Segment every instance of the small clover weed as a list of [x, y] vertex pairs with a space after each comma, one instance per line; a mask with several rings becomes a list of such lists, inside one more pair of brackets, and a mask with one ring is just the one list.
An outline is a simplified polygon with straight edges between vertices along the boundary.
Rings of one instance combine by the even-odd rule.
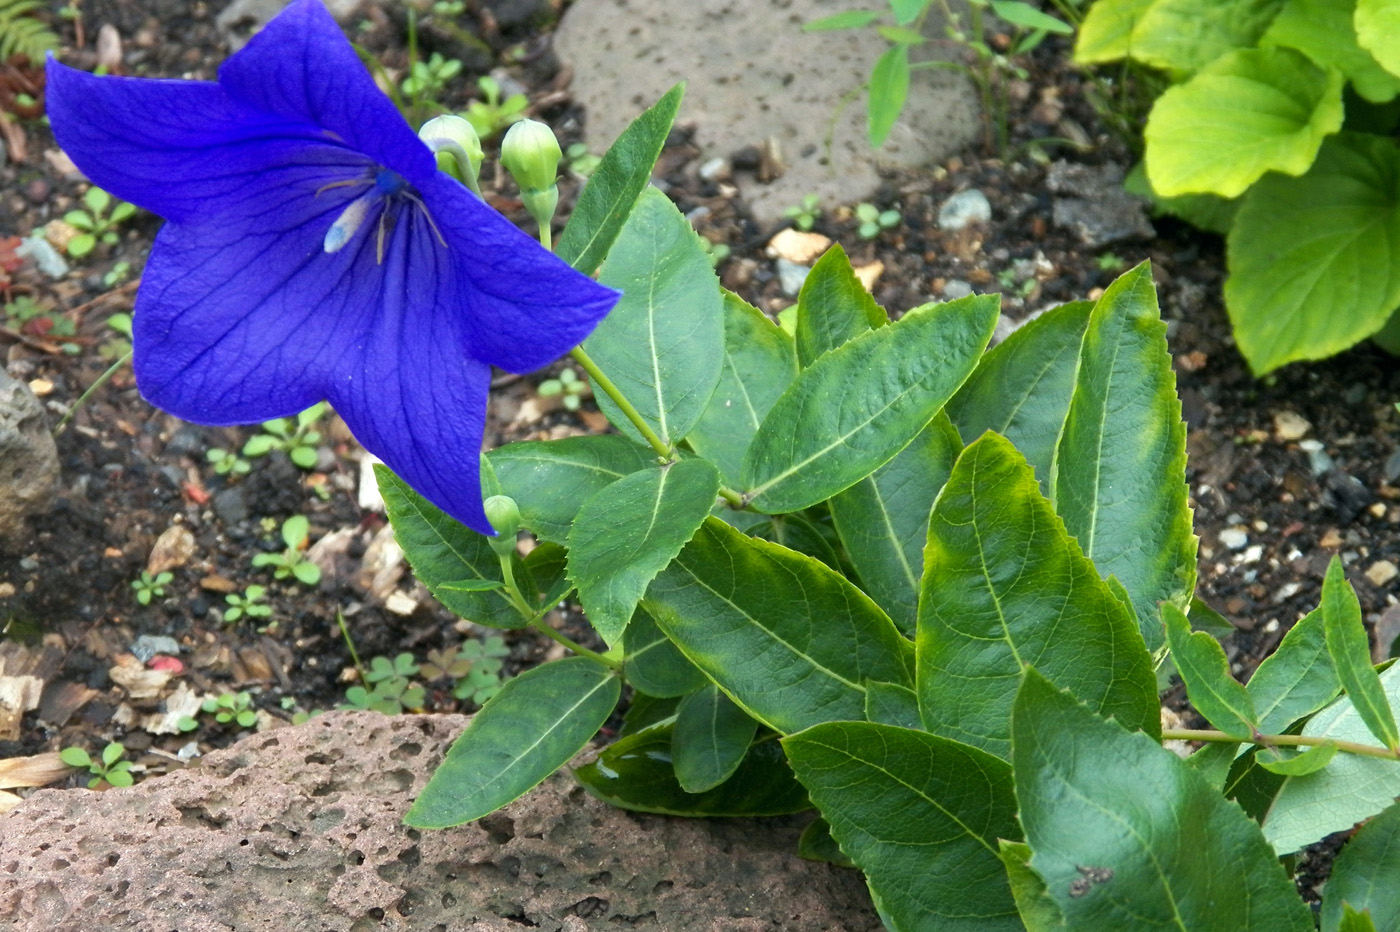
[[586, 143], [576, 142], [568, 146], [564, 152], [564, 159], [569, 171], [581, 178], [586, 179], [596, 170], [601, 161], [601, 157], [590, 152]]
[[580, 408], [581, 399], [591, 394], [588, 384], [580, 379], [572, 369], [566, 368], [555, 378], [542, 381], [536, 390], [541, 397], [561, 396], [561, 403], [568, 411], [576, 411]]
[[303, 551], [309, 532], [309, 521], [305, 516], [293, 515], [282, 524], [281, 534], [286, 547], [281, 553], [257, 553], [251, 562], [255, 567], [274, 566], [274, 578], [279, 580], [293, 577], [308, 586], [315, 586], [321, 579], [321, 569], [306, 558]]
[[483, 704], [500, 690], [504, 660], [509, 654], [509, 649], [501, 635], [493, 635], [481, 641], [468, 641], [455, 649], [435, 650], [429, 651], [427, 659], [419, 668], [419, 672], [425, 681], [450, 678], [457, 681], [453, 689], [453, 696], [460, 700]]
[[99, 347], [99, 355], [103, 360], [114, 361], [120, 359], [131, 351], [131, 317], [129, 313], [119, 312], [109, 316], [106, 321], [107, 326], [117, 334], [104, 340]]
[[129, 278], [131, 273], [131, 263], [127, 261], [123, 260], [115, 263], [109, 271], [103, 275], [102, 281], [106, 287], [111, 288]]
[[133, 785], [134, 778], [130, 771], [133, 765], [131, 761], [124, 760], [125, 748], [121, 743], [111, 742], [103, 749], [100, 759], [93, 760], [85, 749], [77, 747], [69, 747], [60, 751], [60, 759], [68, 766], [87, 769], [93, 776], [88, 782], [89, 789], [96, 789], [104, 782], [113, 787], [129, 787]]
[[465, 117], [482, 140], [489, 138], [524, 118], [524, 111], [528, 106], [528, 99], [522, 94], [512, 94], [503, 101], [500, 100], [501, 88], [499, 82], [489, 76], [481, 76], [477, 82], [484, 99], [469, 102]]
[[298, 414], [295, 418], [281, 418], [263, 422], [261, 426], [264, 432], [248, 439], [241, 453], [246, 457], [259, 457], [279, 449], [285, 452], [295, 465], [303, 469], [313, 469], [317, 460], [316, 444], [321, 440], [321, 433], [313, 428], [328, 409], [326, 402], [319, 402]]
[[858, 235], [863, 239], [868, 240], [876, 238], [882, 231], [895, 227], [901, 222], [902, 218], [900, 212], [893, 209], [882, 211], [870, 203], [860, 203], [855, 209], [855, 216], [859, 222]]
[[458, 663], [466, 662], [470, 665], [465, 674], [458, 676], [458, 682], [452, 693], [456, 698], [482, 705], [502, 689], [502, 673], [505, 659], [509, 654], [509, 649], [501, 636], [491, 636], [482, 641], [467, 641], [458, 650]]
[[445, 59], [439, 52], [433, 52], [427, 61], [414, 61], [409, 74], [401, 83], [401, 90], [404, 95], [419, 100], [435, 101], [436, 97], [447, 85], [450, 81], [461, 73], [463, 66], [461, 61], [456, 59]]
[[813, 193], [805, 196], [800, 204], [788, 207], [784, 212], [784, 216], [790, 218], [793, 222], [793, 226], [804, 232], [810, 231], [822, 213], [819, 203], [819, 196]]
[[702, 236], [700, 240], [702, 248], [705, 250], [712, 266], [717, 266], [730, 256], [731, 250], [728, 244], [722, 242], [718, 243], [712, 242], [707, 238]]
[[[252, 697], [246, 690], [235, 693], [225, 693], [217, 697], [207, 696], [201, 703], [200, 711], [205, 714], [212, 714], [219, 725], [234, 723], [239, 727], [245, 729], [253, 727], [257, 721], [257, 714], [252, 705]], [[194, 731], [198, 726], [198, 721], [192, 716], [182, 716], [177, 722], [177, 727], [183, 732]]]
[[165, 586], [173, 580], [173, 575], [167, 571], [162, 571], [153, 577], [148, 572], [143, 571], [138, 579], [133, 581], [131, 585], [136, 594], [137, 601], [143, 606], [149, 605], [154, 597], [165, 597]]
[[242, 476], [249, 474], [252, 465], [245, 459], [234, 453], [218, 448], [213, 448], [206, 452], [206, 458], [214, 467], [216, 473], [220, 475]]
[[1107, 272], [1115, 272], [1124, 268], [1127, 264], [1126, 260], [1112, 252], [1107, 252], [1095, 258], [1095, 265], [1099, 270]]
[[243, 594], [230, 593], [225, 596], [225, 600], [230, 607], [225, 611], [223, 620], [227, 624], [232, 624], [245, 617], [250, 619], [271, 617], [272, 607], [262, 604], [265, 598], [266, 588], [260, 585], [253, 584], [248, 586]]
[[77, 209], [68, 212], [63, 216], [64, 221], [82, 232], [70, 239], [66, 246], [67, 253], [74, 258], [80, 258], [92, 252], [99, 242], [113, 246], [118, 240], [116, 229], [120, 224], [135, 215], [137, 208], [133, 204], [113, 199], [111, 195], [99, 188], [91, 187], [82, 198], [86, 210]]
[[1033, 276], [1018, 282], [1017, 271], [1013, 268], [1007, 268], [998, 273], [998, 281], [1004, 293], [1024, 298], [1030, 295], [1038, 284]]
[[21, 294], [3, 306], [9, 328], [27, 335], [57, 343], [64, 353], [74, 354], [80, 351], [79, 345], [64, 339], [75, 335], [76, 327], [72, 320], [41, 305], [28, 295]]
[[376, 711], [386, 714], [399, 714], [407, 710], [417, 710], [422, 708], [426, 699], [424, 687], [411, 684], [409, 678], [419, 672], [419, 667], [410, 653], [401, 653], [392, 659], [378, 656], [371, 659], [369, 669], [363, 672], [364, 681], [371, 685], [373, 689], [367, 689], [363, 686], [353, 686], [346, 690], [346, 701], [337, 708]]

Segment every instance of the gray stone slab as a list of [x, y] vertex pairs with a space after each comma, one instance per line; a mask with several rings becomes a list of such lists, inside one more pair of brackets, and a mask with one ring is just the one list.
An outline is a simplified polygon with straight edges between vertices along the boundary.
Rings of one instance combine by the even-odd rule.
[[[601, 153], [642, 109], [679, 81], [689, 82], [680, 120], [695, 122], [704, 157], [723, 156], [776, 138], [787, 172], [769, 184], [760, 184], [749, 173], [736, 173], [735, 182], [760, 222], [773, 222], [807, 193], [816, 193], [824, 206], [867, 200], [878, 186], [878, 166], [906, 168], [933, 165], [966, 147], [979, 131], [976, 91], [962, 75], [943, 68], [914, 71], [908, 103], [886, 146], [872, 154], [866, 142], [864, 93], [839, 113], [829, 155], [824, 140], [845, 95], [865, 81], [875, 60], [889, 45], [871, 30], [804, 33], [802, 23], [851, 8], [889, 9], [875, 0], [726, 0], [577, 0], [566, 12], [555, 35], [555, 50], [575, 70], [572, 93], [587, 109], [586, 139], [593, 150]], [[941, 38], [943, 26], [931, 16], [925, 32]]]

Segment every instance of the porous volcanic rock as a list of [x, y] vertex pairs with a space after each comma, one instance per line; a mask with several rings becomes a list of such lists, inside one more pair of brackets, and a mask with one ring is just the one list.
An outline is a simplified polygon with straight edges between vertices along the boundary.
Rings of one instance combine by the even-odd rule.
[[42, 406], [28, 386], [0, 369], [0, 552], [18, 546], [27, 535], [26, 517], [44, 514], [51, 505], [59, 477], [59, 465], [55, 443], [49, 432]]
[[566, 775], [558, 775], [511, 806], [474, 824], [423, 833], [401, 825], [408, 807], [467, 720], [460, 716], [386, 716], [364, 712], [331, 712], [300, 726], [255, 734], [187, 769], [116, 791], [44, 790], [0, 818], [0, 928], [40, 932], [77, 930], [343, 932], [406, 930], [469, 932], [586, 932], [594, 930], [873, 932], [881, 928], [858, 873], [798, 859], [793, 852], [803, 820], [688, 820], [622, 812], [590, 797]]

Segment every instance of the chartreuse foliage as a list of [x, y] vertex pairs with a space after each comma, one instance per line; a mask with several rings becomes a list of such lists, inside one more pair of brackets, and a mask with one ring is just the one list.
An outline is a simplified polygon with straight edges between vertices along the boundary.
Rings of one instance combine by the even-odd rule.
[[1207, 229], [1228, 233], [1228, 277], [1224, 295], [1239, 346], [1255, 372], [1262, 374], [1289, 362], [1330, 356], [1374, 335], [1387, 349], [1396, 349], [1400, 324], [1391, 323], [1400, 307], [1400, 155], [1394, 137], [1400, 118], [1395, 102], [1400, 92], [1400, 6], [1392, 0], [1096, 0], [1087, 13], [1076, 46], [1075, 60], [1087, 64], [1127, 59], [1165, 72], [1171, 83], [1154, 104], [1145, 126], [1145, 178], [1161, 207]]
[[[819, 261], [799, 298], [795, 339], [717, 284], [684, 219], [658, 191], [642, 189], [646, 160], [605, 157], [561, 241], [590, 244], [574, 257], [629, 293], [576, 356], [619, 434], [507, 445], [483, 458], [482, 479], [497, 539], [460, 527], [387, 472], [379, 474], [396, 534], [420, 578], [444, 604], [480, 625], [533, 629], [575, 653], [511, 679], [471, 722], [406, 818], [415, 827], [455, 826], [506, 805], [571, 760], [630, 696], [618, 737], [573, 774], [590, 792], [622, 808], [684, 816], [757, 816], [820, 810], [799, 845], [805, 855], [859, 867], [889, 928], [898, 932], [1169, 929], [1208, 932], [1312, 929], [1279, 857], [1376, 815], [1337, 862], [1323, 914], [1328, 929], [1393, 926], [1400, 904], [1394, 873], [1400, 776], [1394, 715], [1400, 672], [1372, 669], [1357, 602], [1337, 563], [1328, 572], [1321, 608], [1298, 623], [1246, 686], [1231, 678], [1221, 645], [1200, 629], [1211, 612], [1193, 599], [1195, 550], [1185, 479], [1185, 433], [1149, 268], [1131, 269], [1097, 300], [1058, 307], [988, 351], [997, 302], [977, 297], [912, 309], [892, 321], [857, 282], [839, 249]], [[1155, 682], [1169, 650], [1197, 709], [1219, 731], [1163, 731]], [[654, 152], [670, 123], [650, 111], [617, 143], [629, 152]], [[593, 631], [556, 630], [553, 611], [566, 598], [580, 606]], [[1187, 762], [1162, 747], [1164, 737], [1211, 742]], [[518, 533], [536, 538], [522, 558]]]

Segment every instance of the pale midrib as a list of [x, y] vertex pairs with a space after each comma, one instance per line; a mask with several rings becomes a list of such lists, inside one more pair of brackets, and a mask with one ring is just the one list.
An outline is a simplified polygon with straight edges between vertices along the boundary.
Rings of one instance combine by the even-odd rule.
[[923, 378], [895, 396], [883, 406], [857, 425], [805, 459], [794, 464], [760, 485], [750, 490], [748, 494], [750, 499], [756, 498], [772, 487], [804, 469], [812, 463], [824, 457], [833, 450], [844, 445], [850, 438], [863, 431], [893, 407], [923, 386]]
[[512, 758], [509, 763], [490, 779], [480, 785], [480, 790], [484, 791], [500, 782], [515, 766], [523, 761], [551, 735], [560, 728], [571, 714], [586, 703], [594, 694], [608, 685], [612, 679], [610, 675], [599, 682], [596, 686], [580, 697], [578, 701], [557, 718], [551, 727], [544, 732], [520, 753]]

